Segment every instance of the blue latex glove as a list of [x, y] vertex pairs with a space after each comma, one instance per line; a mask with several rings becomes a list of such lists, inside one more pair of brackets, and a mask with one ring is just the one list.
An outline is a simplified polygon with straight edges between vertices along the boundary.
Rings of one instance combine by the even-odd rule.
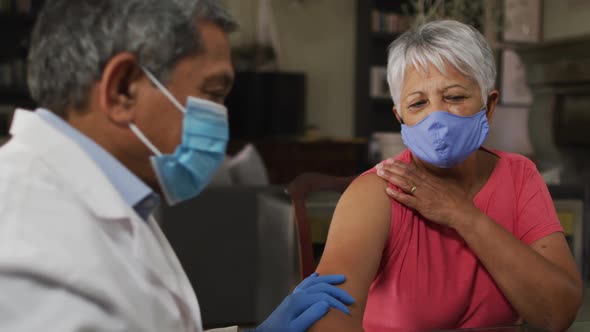
[[333, 275], [319, 276], [316, 272], [298, 284], [292, 294], [288, 296], [260, 326], [249, 332], [304, 332], [327, 313], [331, 307], [339, 310], [347, 314], [351, 314], [347, 306], [354, 303], [354, 299], [348, 293], [334, 285], [342, 284], [345, 280], [345, 275]]

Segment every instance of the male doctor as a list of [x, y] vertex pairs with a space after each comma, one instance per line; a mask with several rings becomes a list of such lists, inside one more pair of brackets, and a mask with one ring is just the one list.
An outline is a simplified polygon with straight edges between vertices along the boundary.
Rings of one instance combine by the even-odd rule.
[[[170, 245], [150, 215], [162, 196], [171, 205], [196, 196], [205, 187], [223, 157], [228, 136], [227, 112], [222, 104], [232, 85], [233, 76], [227, 34], [237, 26], [216, 0], [48, 0], [39, 17], [33, 35], [29, 61], [29, 90], [41, 108], [33, 112], [17, 109], [11, 128], [12, 139], [0, 150], [0, 331], [128, 331], [139, 332], [202, 331], [199, 307], [195, 294]], [[302, 282], [256, 331], [304, 331], [333, 307], [346, 313], [354, 300], [334, 285], [344, 282], [344, 276], [320, 276], [314, 274]], [[239, 331], [235, 326], [223, 331]]]

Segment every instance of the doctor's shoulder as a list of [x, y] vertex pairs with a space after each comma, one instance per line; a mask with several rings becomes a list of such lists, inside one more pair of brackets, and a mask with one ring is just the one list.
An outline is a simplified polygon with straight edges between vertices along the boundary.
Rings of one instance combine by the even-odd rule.
[[35, 242], [31, 247], [40, 247], [49, 242], [62, 241], [62, 246], [66, 244], [64, 240], [76, 233], [80, 225], [76, 226], [83, 214], [83, 210], [76, 203], [61, 179], [55, 175], [54, 171], [37, 155], [36, 151], [32, 151], [26, 146], [11, 140], [0, 148], [0, 243], [4, 243], [29, 242]]

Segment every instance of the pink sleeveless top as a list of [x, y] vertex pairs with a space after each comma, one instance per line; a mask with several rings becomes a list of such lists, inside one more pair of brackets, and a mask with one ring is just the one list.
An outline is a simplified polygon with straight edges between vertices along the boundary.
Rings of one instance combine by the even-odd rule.
[[[438, 329], [486, 327], [515, 323], [519, 317], [486, 270], [460, 236], [452, 229], [432, 223], [413, 211], [392, 200], [390, 233], [384, 249], [380, 266], [369, 292], [363, 323], [366, 332], [415, 331]], [[488, 181], [473, 200], [477, 207], [523, 242], [529, 244], [552, 233], [563, 231], [558, 219], [548, 190], [542, 178], [531, 161], [522, 156], [499, 151], [492, 151], [500, 157]], [[410, 163], [411, 153], [407, 150], [395, 158]]]

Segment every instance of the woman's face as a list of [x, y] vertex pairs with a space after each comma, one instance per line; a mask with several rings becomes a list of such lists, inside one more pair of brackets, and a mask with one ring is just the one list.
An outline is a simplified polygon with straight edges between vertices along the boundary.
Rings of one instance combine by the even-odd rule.
[[[430, 65], [426, 72], [416, 70], [413, 66], [408, 68], [405, 74], [400, 97], [400, 105], [395, 106], [394, 111], [399, 110], [404, 124], [413, 126], [435, 111], [444, 111], [461, 116], [471, 116], [482, 110], [484, 106], [480, 88], [475, 81], [465, 76], [453, 67], [446, 65], [447, 76], [443, 75], [435, 66]], [[488, 100], [488, 119], [490, 122], [497, 97], [497, 92], [495, 91], [490, 94], [493, 106]]]

